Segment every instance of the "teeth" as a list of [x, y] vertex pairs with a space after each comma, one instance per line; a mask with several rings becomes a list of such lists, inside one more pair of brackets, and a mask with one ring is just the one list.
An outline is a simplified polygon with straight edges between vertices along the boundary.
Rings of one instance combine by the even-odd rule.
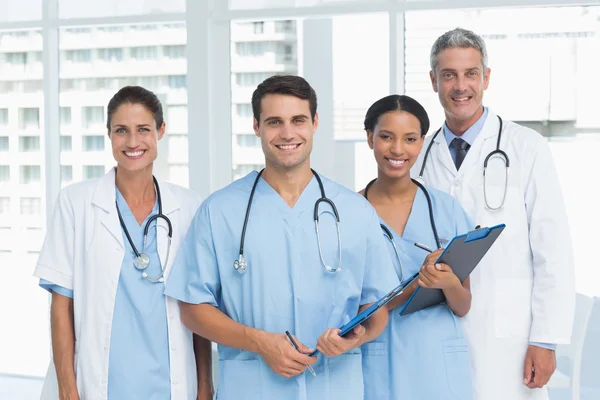
[[141, 155], [145, 152], [143, 151], [139, 151], [135, 152], [125, 152], [126, 155], [130, 157], [136, 157]]
[[297, 147], [297, 145], [280, 145], [278, 146], [277, 147], [284, 150], [289, 150], [293, 149]]
[[465, 101], [469, 99], [469, 97], [463, 97], [459, 98], [454, 98], [455, 101]]
[[399, 166], [405, 163], [406, 160], [396, 160], [388, 159], [388, 160], [391, 164], [395, 166]]

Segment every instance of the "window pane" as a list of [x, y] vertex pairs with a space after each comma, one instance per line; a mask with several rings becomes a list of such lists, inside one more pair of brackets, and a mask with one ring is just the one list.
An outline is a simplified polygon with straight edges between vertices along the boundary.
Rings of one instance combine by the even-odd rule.
[[19, 137], [19, 150], [22, 152], [27, 152], [40, 151], [40, 137], [38, 136], [23, 136]]
[[[155, 163], [156, 175], [165, 180], [171, 181], [171, 164], [176, 162], [178, 171], [187, 166], [187, 146], [178, 150], [181, 154], [174, 156], [168, 145], [170, 135], [187, 135], [187, 84], [186, 80], [187, 62], [185, 54], [187, 35], [185, 24], [180, 22], [126, 25], [104, 25], [61, 28], [59, 32], [59, 49], [61, 53], [60, 74], [61, 138], [61, 166], [65, 167], [65, 174], [69, 166], [71, 181], [75, 182], [102, 175], [115, 164], [106, 132], [107, 103], [121, 87], [128, 85], [139, 85], [156, 93], [162, 103], [167, 130], [167, 134], [161, 142], [164, 151], [159, 151], [159, 162]], [[87, 56], [76, 58], [81, 62], [67, 61], [75, 57], [74, 50]], [[100, 6], [103, 10], [116, 9], [104, 2]], [[178, 182], [187, 177], [178, 172]], [[132, 1], [119, 2], [119, 7], [123, 7]], [[157, 7], [168, 7], [172, 6], [156, 2]]]
[[66, 18], [97, 17], [106, 17], [149, 14], [174, 13], [181, 13], [185, 12], [185, 0], [172, 0], [168, 1], [158, 0], [109, 0], [94, 2], [83, 2], [79, 0], [59, 0], [59, 18]]
[[69, 166], [62, 165], [60, 170], [61, 176], [61, 185], [65, 185], [71, 183], [73, 180], [73, 170], [72, 166], [68, 165]]
[[234, 10], [253, 9], [274, 8], [293, 7], [297, 8], [326, 6], [333, 5], [337, 3], [365, 3], [365, 8], [364, 12], [369, 12], [369, 4], [385, 2], [390, 0], [229, 0], [229, 9]]
[[83, 136], [82, 139], [82, 147], [83, 151], [89, 152], [92, 151], [103, 151], [104, 149], [104, 136]]
[[[43, 123], [43, 95], [42, 91], [43, 67], [42, 60], [43, 40], [41, 31], [36, 29], [14, 31], [0, 30], [0, 165], [0, 229], [0, 270], [9, 284], [0, 293], [0, 304], [10, 304], [17, 298], [21, 299], [18, 309], [2, 308], [2, 326], [22, 326], [24, 329], [0, 329], [0, 377], [16, 375], [42, 377], [46, 372], [50, 355], [48, 309], [48, 294], [38, 288], [31, 276], [36, 260], [30, 252], [39, 250], [38, 233], [33, 237], [25, 227], [45, 228], [45, 187], [43, 177], [43, 157], [38, 153], [27, 153], [31, 151], [41, 152], [44, 140]], [[41, 1], [21, 0], [0, 0], [0, 21], [13, 21], [41, 18]], [[39, 398], [41, 385], [34, 384], [35, 380], [27, 379], [13, 392], [6, 393], [4, 381], [0, 382], [0, 398], [22, 397]]]
[[83, 179], [89, 179], [98, 178], [102, 177], [105, 173], [105, 167], [100, 165], [99, 166], [89, 165], [85, 165], [83, 168]]
[[0, 21], [7, 22], [34, 20], [40, 20], [42, 17], [42, 0], [2, 0], [0, 3]]
[[298, 60], [297, 53], [299, 37], [297, 36], [298, 22], [294, 20], [277, 21], [231, 22], [231, 62], [232, 84], [231, 90], [232, 102], [232, 131], [233, 139], [232, 158], [233, 178], [237, 179], [256, 169], [261, 170], [264, 164], [264, 156], [261, 148], [260, 139], [255, 136], [253, 130], [253, 114], [251, 104], [252, 93], [261, 82], [273, 75], [298, 74]]
[[39, 183], [41, 180], [41, 167], [32, 165], [21, 165], [20, 168], [20, 184], [26, 184]]

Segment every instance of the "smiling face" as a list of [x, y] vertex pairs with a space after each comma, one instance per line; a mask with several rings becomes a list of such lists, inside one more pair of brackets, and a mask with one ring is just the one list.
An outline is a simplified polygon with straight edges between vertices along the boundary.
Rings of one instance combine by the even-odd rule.
[[445, 111], [447, 121], [451, 124], [457, 126], [469, 126], [476, 122], [483, 111], [482, 102], [484, 91], [489, 87], [490, 68], [484, 69], [481, 52], [473, 48], [462, 48], [458, 47], [443, 50], [437, 55], [435, 71], [429, 72], [433, 89], [438, 94], [440, 102]]
[[410, 178], [410, 169], [416, 161], [423, 145], [424, 137], [421, 136], [421, 128], [419, 120], [414, 115], [404, 111], [392, 111], [381, 115], [376, 124], [373, 131], [367, 131], [368, 144], [373, 151], [379, 170], [388, 177], [397, 179], [404, 178]]
[[165, 130], [165, 123], [157, 129], [155, 120], [153, 115], [147, 108], [140, 104], [124, 103], [117, 108], [111, 117], [108, 135], [111, 141], [113, 156], [117, 162], [118, 168], [133, 172], [140, 171], [152, 165], [157, 156], [158, 141], [164, 136]]
[[260, 121], [254, 120], [254, 132], [261, 139], [262, 147], [267, 167], [285, 171], [297, 169], [303, 166], [308, 166], [313, 140], [318, 124], [318, 115], [312, 120], [308, 101], [291, 95], [269, 94], [261, 99]]

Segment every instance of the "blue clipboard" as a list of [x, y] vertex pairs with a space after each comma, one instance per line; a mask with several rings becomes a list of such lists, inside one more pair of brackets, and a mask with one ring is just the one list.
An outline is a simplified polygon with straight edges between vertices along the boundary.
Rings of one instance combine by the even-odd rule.
[[[465, 234], [459, 235], [452, 239], [436, 262], [437, 263], [444, 263], [450, 266], [462, 283], [467, 278], [479, 263], [505, 228], [505, 224], [501, 224], [491, 227], [478, 228]], [[405, 315], [433, 306], [446, 302], [442, 289], [433, 289], [418, 287], [401, 309], [400, 314]]]
[[[370, 306], [361, 312], [351, 320], [340, 328], [341, 331], [339, 335], [343, 337], [353, 330], [357, 326], [361, 324], [373, 315], [377, 311], [403, 292], [405, 288], [409, 286], [418, 276], [418, 272], [396, 287]], [[309, 356], [314, 356], [320, 351], [316, 350]]]

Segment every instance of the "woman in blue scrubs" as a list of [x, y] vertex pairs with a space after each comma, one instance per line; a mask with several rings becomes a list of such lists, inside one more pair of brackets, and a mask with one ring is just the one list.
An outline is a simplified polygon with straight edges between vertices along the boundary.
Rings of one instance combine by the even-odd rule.
[[177, 302], [166, 298], [163, 292], [177, 250], [199, 205], [199, 198], [189, 189], [153, 179], [153, 164], [158, 154], [158, 142], [165, 133], [162, 107], [155, 94], [141, 87], [123, 87], [110, 101], [107, 108], [107, 132], [117, 166], [102, 177], [77, 183], [61, 191], [35, 271], [42, 287], [52, 293], [51, 319], [53, 356], [42, 394], [42, 399], [164, 399], [183, 400], [212, 398], [210, 342], [195, 336], [181, 324]]
[[[398, 276], [402, 281], [419, 272], [419, 278], [401, 295], [389, 304], [389, 321], [385, 331], [377, 340], [362, 346], [365, 393], [366, 400], [398, 399], [407, 400], [471, 399], [470, 362], [460, 320], [470, 309], [471, 297], [468, 277], [462, 284], [448, 265], [434, 264], [442, 249], [436, 250], [457, 235], [468, 232], [473, 226], [462, 207], [449, 195], [437, 190], [423, 186], [411, 179], [410, 169], [419, 156], [429, 125], [427, 113], [417, 101], [407, 96], [391, 95], [374, 102], [367, 112], [364, 124], [369, 146], [373, 151], [378, 167], [377, 177], [360, 192], [375, 208], [382, 224], [391, 232], [392, 239], [388, 238], [388, 249], [392, 255]], [[442, 289], [447, 299], [446, 303], [403, 316], [400, 313], [406, 301], [418, 286]], [[430, 218], [430, 210], [425, 190], [431, 199], [431, 207], [440, 242], [435, 239]], [[414, 245], [416, 242], [436, 251], [432, 253]], [[392, 240], [398, 248], [398, 258], [393, 248]]]

